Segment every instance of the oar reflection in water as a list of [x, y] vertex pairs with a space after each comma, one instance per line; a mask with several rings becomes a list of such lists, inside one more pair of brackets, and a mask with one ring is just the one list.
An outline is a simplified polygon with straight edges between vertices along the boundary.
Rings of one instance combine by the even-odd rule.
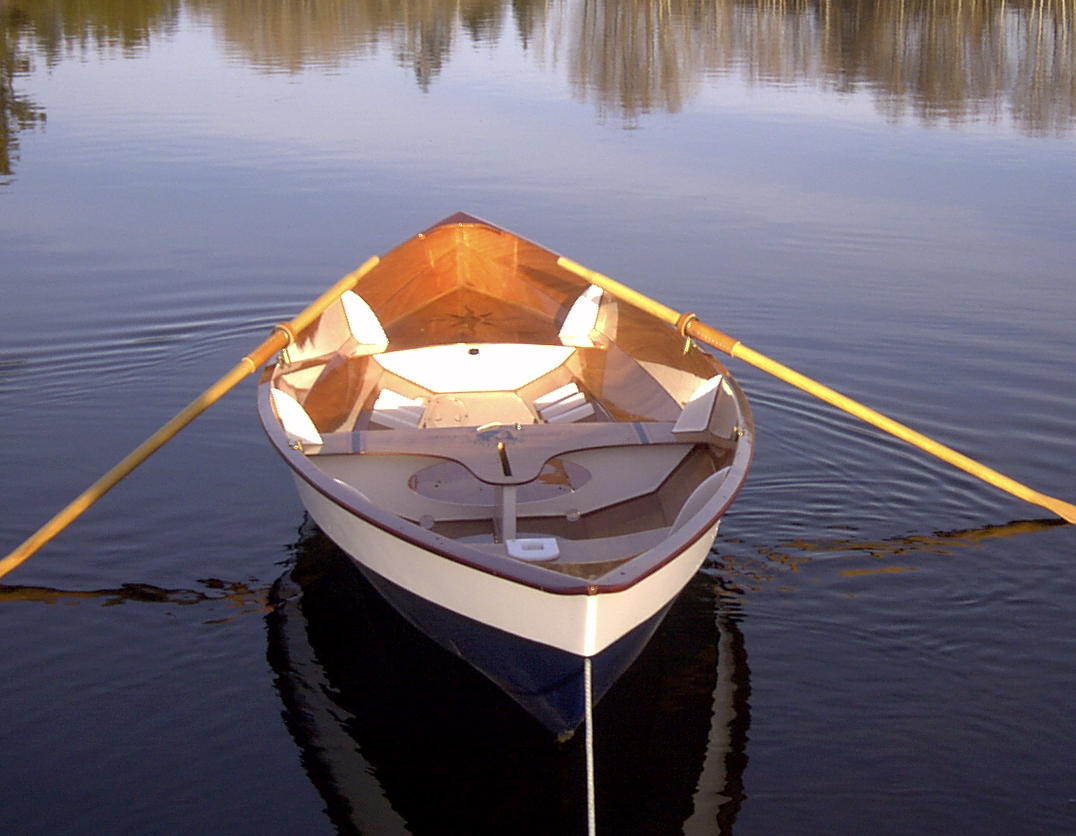
[[[1067, 524], [1059, 519], [1047, 519], [1017, 521], [971, 529], [937, 532], [928, 535], [912, 534], [880, 539], [857, 539], [852, 537], [812, 540], [799, 539], [754, 546], [752, 554], [737, 553], [737, 546], [743, 542], [735, 538], [724, 538], [721, 542], [724, 551], [717, 560], [711, 562], [709, 571], [716, 576], [724, 589], [732, 596], [742, 595], [746, 587], [760, 588], [776, 579], [771, 567], [778, 564], [795, 571], [798, 567], [818, 559], [837, 561], [844, 559], [907, 557], [924, 554], [951, 555], [964, 550], [973, 549], [986, 542], [1039, 533]], [[843, 574], [876, 574], [906, 571], [906, 567], [880, 566], [881, 567], [846, 569]]]
[[0, 584], [0, 603], [23, 602], [68, 605], [91, 601], [105, 607], [129, 603], [160, 604], [179, 606], [190, 606], [209, 603], [216, 604], [224, 603], [235, 608], [234, 616], [262, 613], [267, 609], [268, 588], [252, 587], [245, 583], [211, 579], [199, 581], [205, 589], [169, 589], [137, 582], [125, 583], [117, 588], [82, 590], [66, 590], [46, 587]]

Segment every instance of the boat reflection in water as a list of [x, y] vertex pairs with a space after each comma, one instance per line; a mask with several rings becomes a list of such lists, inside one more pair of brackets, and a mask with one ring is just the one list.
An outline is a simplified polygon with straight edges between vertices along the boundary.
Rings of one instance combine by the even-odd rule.
[[[561, 743], [481, 674], [422, 635], [382, 600], [345, 554], [308, 522], [295, 548], [295, 562], [273, 587], [268, 617], [269, 653], [289, 730], [300, 748], [304, 768], [321, 794], [333, 825], [343, 833], [573, 833], [585, 831], [587, 817], [584, 739], [581, 734]], [[716, 616], [714, 582], [700, 572], [685, 589], [646, 649], [595, 710], [596, 807], [598, 831], [642, 833], [728, 833], [741, 804], [747, 725], [748, 670], [741, 637], [733, 620]]]

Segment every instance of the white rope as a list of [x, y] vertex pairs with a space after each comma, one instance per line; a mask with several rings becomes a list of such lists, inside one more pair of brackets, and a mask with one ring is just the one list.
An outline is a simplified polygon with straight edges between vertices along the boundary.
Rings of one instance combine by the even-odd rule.
[[592, 682], [591, 659], [588, 655], [584, 660], [585, 716], [585, 741], [586, 755], [588, 836], [596, 836], [595, 788], [594, 772]]

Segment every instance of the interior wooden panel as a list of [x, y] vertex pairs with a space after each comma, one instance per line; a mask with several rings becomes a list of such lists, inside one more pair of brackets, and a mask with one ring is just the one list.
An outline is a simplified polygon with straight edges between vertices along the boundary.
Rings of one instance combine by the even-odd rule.
[[618, 317], [615, 341], [625, 353], [640, 360], [671, 365], [688, 371], [705, 379], [724, 369], [712, 355], [693, 347], [685, 355], [684, 350], [685, 339], [671, 326], [630, 305], [618, 304]]
[[578, 350], [568, 361], [568, 365], [584, 384], [600, 401], [609, 414], [617, 421], [663, 421], [676, 420], [681, 408], [668, 392], [632, 358], [615, 345], [607, 348]]
[[553, 320], [538, 314], [531, 308], [517, 302], [512, 293], [508, 292], [502, 298], [467, 287], [460, 287], [429, 301], [394, 322], [386, 328], [391, 351], [447, 343], [517, 342], [546, 344], [559, 343]]
[[[410, 333], [417, 326], [416, 312], [427, 308], [425, 316], [463, 314], [466, 301], [485, 296], [527, 311], [527, 318], [544, 319], [548, 331], [555, 335], [555, 324], [586, 285], [557, 266], [554, 254], [505, 232], [480, 224], [460, 224], [439, 227], [412, 239], [386, 255], [378, 266], [368, 274], [356, 289], [377, 313], [390, 339], [416, 345], [420, 335]], [[447, 298], [463, 291], [470, 291], [455, 301]]]
[[358, 408], [374, 397], [382, 375], [380, 368], [367, 356], [346, 357], [337, 355], [331, 359], [303, 401], [302, 405], [320, 432], [327, 432], [349, 429]]

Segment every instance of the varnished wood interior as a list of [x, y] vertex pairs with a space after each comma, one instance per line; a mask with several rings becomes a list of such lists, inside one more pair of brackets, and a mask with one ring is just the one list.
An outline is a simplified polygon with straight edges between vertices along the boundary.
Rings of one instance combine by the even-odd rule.
[[[700, 433], [670, 433], [683, 407], [702, 382], [725, 371], [719, 362], [686, 342], [675, 329], [605, 295], [586, 345], [573, 344], [564, 361], [508, 392], [440, 392], [388, 370], [349, 336], [347, 319], [334, 309], [299, 336], [294, 360], [277, 364], [271, 383], [300, 403], [323, 438], [323, 445], [308, 448], [309, 461], [330, 476], [352, 485], [385, 510], [440, 535], [503, 555], [501, 492], [511, 489], [516, 537], [554, 537], [561, 544], [560, 557], [546, 565], [575, 576], [594, 577], [662, 542], [688, 497], [701, 482], [733, 461], [742, 417], [735, 397], [715, 397], [711, 427]], [[514, 235], [477, 222], [465, 220], [436, 227], [393, 250], [354, 288], [378, 317], [387, 338], [387, 353], [423, 348], [433, 365], [442, 360], [436, 346], [459, 346], [474, 351], [493, 351], [493, 344], [562, 345], [559, 331], [572, 305], [589, 285], [557, 265], [555, 255]], [[583, 418], [561, 425], [547, 424], [535, 400], [569, 383], [590, 407]], [[374, 408], [383, 392], [421, 404], [413, 429], [382, 429]], [[539, 486], [550, 478], [550, 459], [587, 471], [587, 479], [554, 496]], [[521, 426], [498, 447], [475, 439], [478, 424]], [[676, 448], [675, 460], [631, 452], [654, 443]], [[419, 472], [454, 484], [416, 490]], [[615, 476], [626, 463], [641, 470], [630, 478]], [[462, 426], [451, 427], [454, 413]]]

